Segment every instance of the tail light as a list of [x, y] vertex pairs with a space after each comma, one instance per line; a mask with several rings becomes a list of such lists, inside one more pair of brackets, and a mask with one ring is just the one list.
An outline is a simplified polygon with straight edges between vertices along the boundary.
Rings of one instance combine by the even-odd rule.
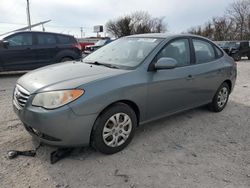
[[78, 43], [76, 44], [74, 44], [73, 47], [78, 48], [81, 52], [82, 50], [82, 48], [80, 44]]

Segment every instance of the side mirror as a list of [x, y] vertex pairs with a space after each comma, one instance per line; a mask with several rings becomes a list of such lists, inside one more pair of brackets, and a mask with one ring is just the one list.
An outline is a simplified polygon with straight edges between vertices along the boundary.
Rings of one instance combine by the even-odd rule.
[[160, 58], [156, 63], [154, 66], [155, 70], [168, 69], [172, 69], [176, 67], [177, 65], [177, 61], [175, 59], [171, 58]]
[[3, 47], [6, 48], [10, 47], [9, 46], [9, 42], [7, 41], [3, 41], [2, 44], [3, 42]]

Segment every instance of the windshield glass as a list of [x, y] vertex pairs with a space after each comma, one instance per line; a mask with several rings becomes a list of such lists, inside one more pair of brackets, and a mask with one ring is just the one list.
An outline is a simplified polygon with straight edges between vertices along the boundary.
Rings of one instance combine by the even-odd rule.
[[91, 62], [96, 62], [110, 64], [119, 67], [123, 67], [132, 68], [140, 64], [146, 57], [163, 39], [147, 38], [121, 38], [101, 48], [84, 58], [83, 61], [88, 63]]
[[94, 44], [97, 46], [101, 46], [105, 44], [106, 40], [100, 40]]
[[229, 42], [225, 43], [224, 47], [229, 48], [238, 48], [240, 44], [241, 43], [235, 42]]

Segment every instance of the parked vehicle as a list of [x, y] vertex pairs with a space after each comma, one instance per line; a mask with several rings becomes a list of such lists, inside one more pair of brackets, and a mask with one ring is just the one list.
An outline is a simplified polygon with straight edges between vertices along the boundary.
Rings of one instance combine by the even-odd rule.
[[222, 47], [222, 49], [236, 61], [240, 61], [242, 57], [243, 57], [247, 56], [250, 61], [250, 41], [229, 41], [231, 42], [226, 42]]
[[58, 62], [64, 62], [64, 61], [80, 59], [81, 55], [81, 47], [73, 36], [61, 34], [45, 32], [24, 31], [22, 32], [15, 33], [4, 38], [2, 40], [0, 43], [2, 43], [0, 50], [0, 71], [30, 70], [51, 64]]
[[84, 52], [86, 49], [85, 50], [86, 46], [93, 45], [94, 45], [94, 43], [88, 42], [79, 42], [79, 43], [81, 46], [82, 51]]
[[101, 48], [89, 55], [79, 62], [69, 62], [62, 64], [53, 65], [36, 70], [26, 74], [18, 80], [14, 93], [13, 103], [15, 112], [31, 135], [48, 144], [62, 146], [86, 146], [91, 145], [99, 151], [107, 154], [111, 154], [120, 151], [128, 145], [133, 137], [137, 126], [154, 120], [186, 110], [208, 104], [209, 108], [216, 113], [223, 110], [234, 87], [236, 78], [236, 63], [214, 43], [205, 38], [191, 35], [143, 34], [121, 38]]
[[84, 54], [85, 52], [85, 54], [89, 54], [103, 46], [104, 46], [109, 43], [113, 41], [112, 40], [108, 38], [109, 39], [104, 39], [100, 40], [93, 45], [89, 45], [85, 46]]

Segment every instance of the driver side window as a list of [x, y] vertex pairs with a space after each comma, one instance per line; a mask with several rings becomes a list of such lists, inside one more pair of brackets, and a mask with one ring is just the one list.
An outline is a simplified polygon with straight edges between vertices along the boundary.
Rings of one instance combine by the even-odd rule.
[[28, 33], [23, 33], [21, 34], [17, 34], [8, 38], [7, 39], [8, 43], [9, 41], [9, 45], [10, 47], [21, 46], [25, 46], [32, 45], [32, 34]]
[[188, 65], [190, 65], [190, 52], [189, 43], [188, 39], [179, 39], [172, 42], [163, 48], [157, 56], [156, 60], [160, 60], [159, 59], [164, 57], [171, 58], [175, 59], [177, 62], [177, 66], [180, 67]]

